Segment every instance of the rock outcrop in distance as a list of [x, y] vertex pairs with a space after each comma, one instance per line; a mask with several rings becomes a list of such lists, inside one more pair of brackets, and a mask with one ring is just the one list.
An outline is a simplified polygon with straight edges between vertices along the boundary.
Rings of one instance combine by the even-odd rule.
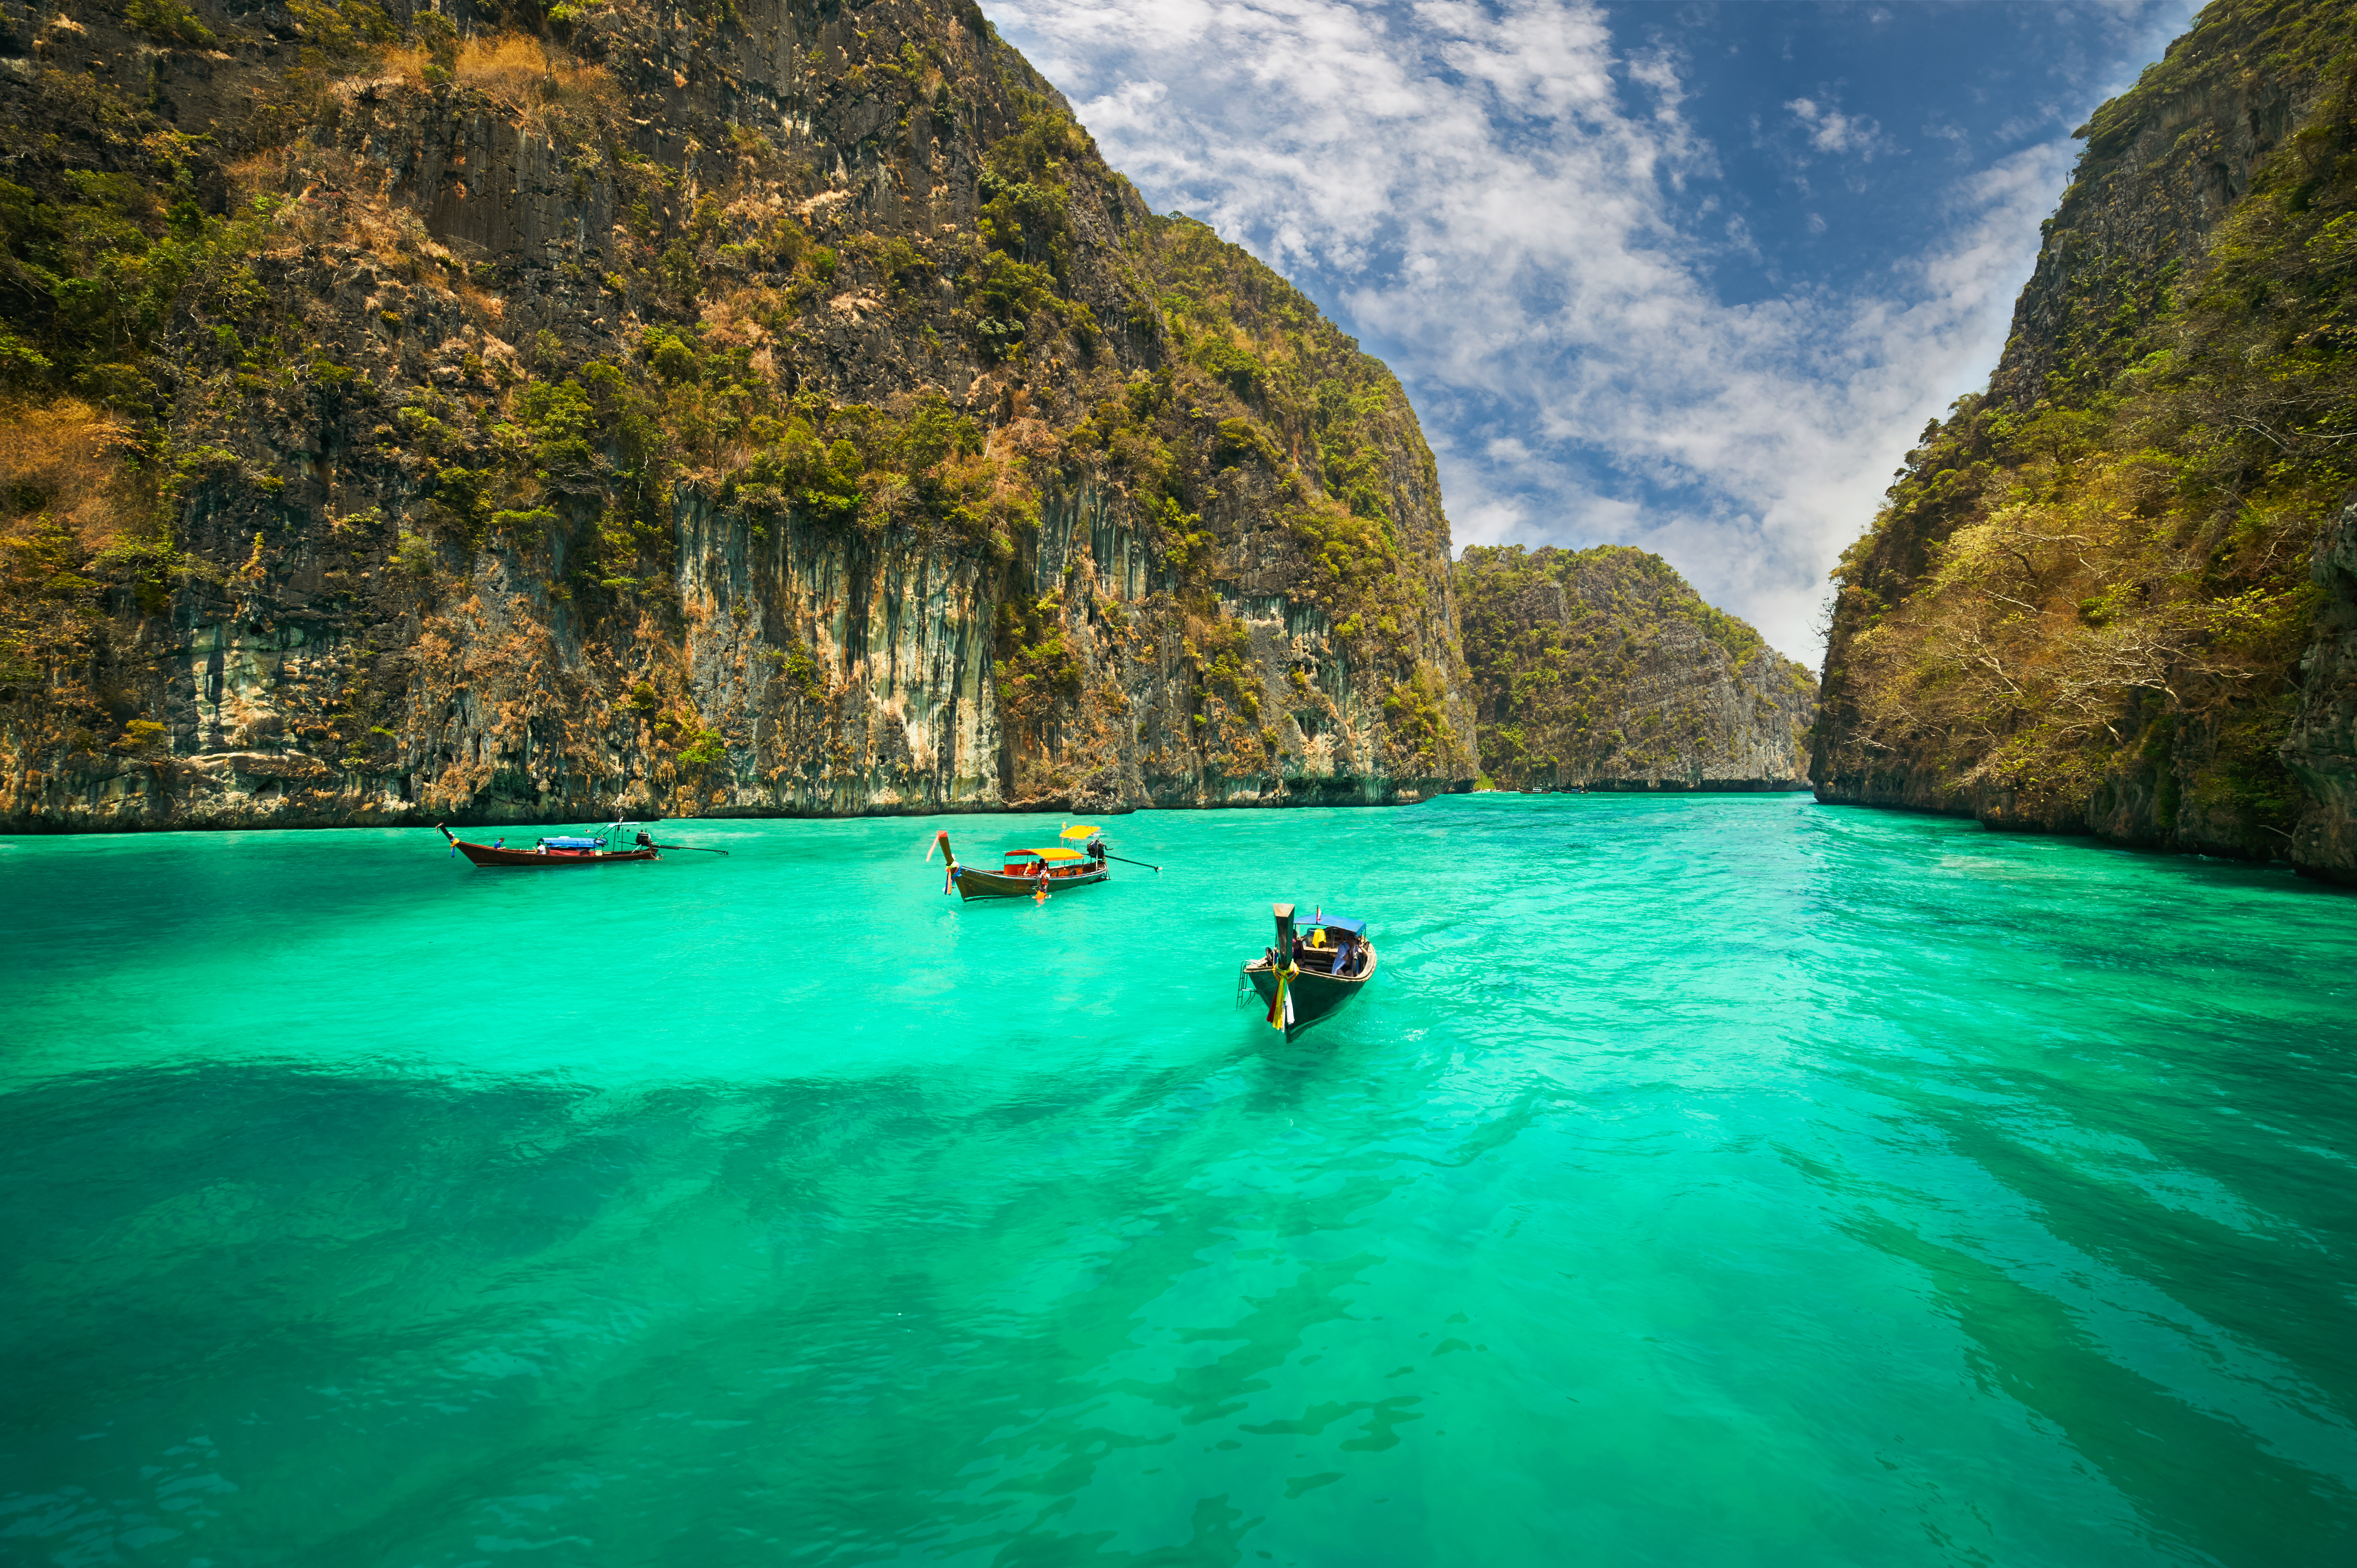
[[1843, 557], [1813, 771], [1823, 800], [1973, 814], [1991, 825], [2092, 833], [2128, 845], [2290, 862], [2318, 876], [2357, 879], [2357, 11], [2334, 0], [2217, 0], [2132, 91], [2104, 105], [2079, 132], [2087, 144], [2015, 314], [2013, 333], [1986, 393], [1962, 399], [1909, 456], [1872, 530]]
[[1456, 565], [1457, 595], [1476, 699], [1480, 752], [1484, 774], [1509, 789], [1771, 790], [1807, 789], [1806, 747], [1816, 708], [1816, 682], [1804, 667], [1775, 652], [1750, 626], [1707, 605], [1664, 560], [1641, 550], [1610, 545], [1579, 552], [1470, 546]]
[[9, 23], [0, 78], [4, 421], [0, 421], [0, 831], [584, 820], [614, 811], [746, 815], [1400, 800], [1471, 780], [1472, 733], [1435, 465], [1399, 384], [1283, 280], [1195, 221], [1150, 214], [1050, 88], [962, 0], [737, 0], [726, 6], [405, 5], [70, 0]]

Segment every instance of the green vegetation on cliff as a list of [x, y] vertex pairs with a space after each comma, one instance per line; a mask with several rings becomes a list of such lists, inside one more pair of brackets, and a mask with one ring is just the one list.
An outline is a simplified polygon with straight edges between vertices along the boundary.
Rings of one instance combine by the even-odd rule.
[[2076, 406], [2107, 397], [2119, 373], [2146, 353], [2179, 306], [2181, 287], [2202, 267], [2208, 231], [2248, 190], [2239, 166], [2287, 138], [2302, 96], [2334, 75], [2336, 59], [2357, 40], [2357, 13], [2325, 0], [2214, 0], [2133, 89], [2103, 104], [2075, 133], [2086, 145], [2072, 182], [2045, 227], [2044, 252], [1990, 390], [1997, 402], [2024, 410], [2042, 399], [2056, 406]]
[[1475, 681], [1479, 740], [1484, 773], [1512, 788], [1641, 780], [1789, 785], [1803, 776], [1800, 750], [1813, 705], [1814, 685], [1804, 668], [1768, 649], [1754, 628], [1709, 606], [1661, 557], [1630, 547], [1604, 546], [1580, 551], [1469, 546], [1455, 568], [1465, 652]]
[[[2309, 564], [2317, 533], [2357, 482], [2357, 60], [2349, 51], [2357, 19], [2344, 5], [2220, 1], [2135, 91], [2100, 110], [1992, 396], [1964, 398], [1910, 456], [1873, 530], [1843, 557], [1817, 778], [1846, 796], [1977, 802], [1986, 816], [2266, 855], [2281, 849], [2301, 801], [2277, 752], [2292, 722], [2318, 599]], [[2110, 266], [2068, 264], [2104, 249], [2086, 236], [2115, 231], [2134, 202], [2170, 199], [2165, 179], [2226, 179], [2209, 142], [2231, 133], [2258, 136], [2276, 112], [2285, 134], [2258, 146], [2249, 183], [2181, 270], [2115, 254]], [[2238, 91], [2251, 107], [2233, 123], [2200, 116], [2132, 168], [2121, 162], [2138, 136], [2153, 141], [2169, 103]]]
[[[1279, 521], [1307, 557], [1311, 572], [1295, 596], [1329, 610], [1344, 638], [1396, 642], [1436, 584], [1429, 557], [1403, 555], [1410, 523], [1405, 489], [1438, 489], [1437, 467], [1397, 381], [1286, 283], [1200, 224], [1177, 215], [1154, 224], [1149, 261], [1174, 348], [1186, 362], [1218, 383], [1243, 406], [1240, 416], [1220, 422], [1222, 458], [1258, 462], [1287, 475]], [[1413, 466], [1399, 472], [1394, 454]]]
[[303, 801], [301, 820], [349, 820], [353, 807], [530, 816], [629, 795], [683, 810], [1217, 798], [1235, 781], [1286, 799], [1295, 784], [1469, 776], [1471, 724], [1447, 605], [1448, 539], [1433, 461], [1398, 383], [1276, 274], [1194, 221], [1149, 215], [1053, 91], [963, 0], [834, 8], [778, 0], [659, 13], [593, 3], [537, 9], [296, 0], [276, 32], [203, 0], [114, 11], [74, 0], [33, 25], [31, 71], [0, 79], [0, 735], [12, 764], [0, 816], [138, 795], [140, 821], [169, 819], [203, 793]]
[[[1219, 616], [1204, 518], [1248, 531], [1274, 523], [1281, 575], [1238, 572], [1223, 585], [1231, 594], [1281, 592], [1290, 604], [1322, 613], [1356, 664], [1381, 681], [1394, 766], [1424, 776], [1467, 777], [1474, 758], [1443, 697], [1466, 678], [1446, 613], [1448, 538], [1437, 467], [1398, 381], [1282, 278], [1203, 225], [1176, 213], [1141, 225], [1133, 253], [1171, 354], [1163, 371], [1096, 406], [1067, 436], [1062, 455], [1074, 467], [1098, 466], [1133, 493], [1151, 497], [1164, 549], [1199, 619], [1192, 640], [1231, 643], [1241, 628]], [[1333, 720], [1331, 701], [1296, 683], [1290, 715], [1309, 732]], [[1210, 485], [1187, 485], [1180, 476], [1209, 470]], [[1238, 707], [1213, 700], [1213, 716], [1236, 716]], [[1260, 718], [1256, 698], [1241, 716]]]

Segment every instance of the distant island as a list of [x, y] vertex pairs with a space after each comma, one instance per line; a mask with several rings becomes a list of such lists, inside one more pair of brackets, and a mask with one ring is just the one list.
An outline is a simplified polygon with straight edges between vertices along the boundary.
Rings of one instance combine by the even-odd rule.
[[1485, 773], [1505, 788], [1702, 790], [1803, 789], [1809, 788], [1806, 750], [1816, 707], [1816, 681], [1803, 666], [1775, 652], [1752, 627], [1706, 604], [1664, 560], [1634, 548], [1608, 546], [1577, 552], [1512, 547], [1469, 547], [1457, 565], [1455, 578], [1467, 657], [1473, 675], [1480, 759]]

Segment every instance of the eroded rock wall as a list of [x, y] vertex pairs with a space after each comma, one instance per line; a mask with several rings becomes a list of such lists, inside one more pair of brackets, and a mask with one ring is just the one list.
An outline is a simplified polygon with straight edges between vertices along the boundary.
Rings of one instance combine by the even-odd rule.
[[[1156, 219], [1101, 161], [1059, 97], [964, 3], [747, 4], [726, 22], [607, 6], [527, 38], [464, 6], [455, 44], [401, 5], [390, 16], [408, 36], [323, 42], [319, 23], [199, 4], [207, 46], [143, 34], [101, 5], [67, 4], [0, 84], [27, 203], [75, 220], [94, 200], [73, 167], [119, 170], [107, 211], [154, 246], [188, 241], [189, 277], [119, 363], [49, 320], [50, 377], [15, 394], [100, 457], [61, 469], [22, 442], [6, 452], [15, 572], [0, 674], [0, 832], [587, 820], [618, 811], [751, 814], [1396, 801], [1469, 783], [1474, 762], [1437, 473], [1398, 384], [1265, 268], [1182, 220]], [[107, 67], [63, 81], [67, 54]]]
[[2302, 870], [2330, 881], [2357, 884], [2357, 499], [2353, 497], [2319, 537], [2312, 560], [2312, 576], [2323, 600], [2316, 618], [2314, 640], [2303, 660], [2300, 706], [2282, 752], [2287, 766], [2307, 789], [2309, 801], [2296, 825], [2290, 854]]

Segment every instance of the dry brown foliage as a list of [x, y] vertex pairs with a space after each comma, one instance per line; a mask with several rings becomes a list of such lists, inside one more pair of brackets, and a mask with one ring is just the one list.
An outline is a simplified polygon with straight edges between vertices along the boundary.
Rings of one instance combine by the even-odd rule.
[[468, 295], [479, 316], [496, 323], [502, 310], [500, 303], [465, 287], [463, 264], [447, 245], [433, 238], [417, 211], [386, 198], [382, 167], [334, 148], [302, 143], [251, 156], [230, 166], [230, 172], [246, 198], [266, 193], [294, 197], [272, 215], [261, 243], [262, 253], [285, 257], [300, 253], [306, 247], [342, 245], [371, 256], [386, 270], [414, 282]]
[[[465, 39], [458, 48], [453, 76], [457, 87], [481, 91], [506, 108], [527, 131], [551, 137], [577, 137], [584, 128], [583, 121], [619, 113], [622, 99], [609, 74], [602, 67], [582, 63], [560, 48], [523, 33], [511, 33]], [[383, 59], [376, 81], [393, 79], [419, 87], [426, 86], [430, 55], [421, 48], [391, 50]]]
[[44, 406], [0, 406], [0, 513], [9, 532], [20, 532], [44, 511], [69, 529], [82, 547], [95, 552], [117, 541], [139, 513], [127, 482], [122, 456], [134, 439], [129, 427], [88, 403], [69, 397]]
[[1846, 671], [1857, 713], [1851, 741], [1881, 757], [1935, 755], [1951, 768], [1957, 788], [1991, 783], [2058, 806], [2083, 798], [2136, 735], [2145, 712], [2225, 715], [2275, 693], [2306, 641], [2312, 599], [2303, 565], [2319, 519], [2285, 507], [2277, 516], [2246, 505], [2241, 522], [2187, 511], [2159, 481], [2167, 468], [2155, 453], [2091, 454], [2065, 469], [2041, 458], [1992, 481], [1982, 514], [1932, 548], [1932, 566], [1900, 601], [1871, 618], [1851, 639]]
[[718, 348], [757, 347], [755, 369], [768, 380], [773, 380], [774, 357], [769, 347], [774, 338], [764, 321], [786, 313], [789, 308], [784, 293], [771, 288], [746, 287], [706, 298], [700, 308], [705, 343]]

